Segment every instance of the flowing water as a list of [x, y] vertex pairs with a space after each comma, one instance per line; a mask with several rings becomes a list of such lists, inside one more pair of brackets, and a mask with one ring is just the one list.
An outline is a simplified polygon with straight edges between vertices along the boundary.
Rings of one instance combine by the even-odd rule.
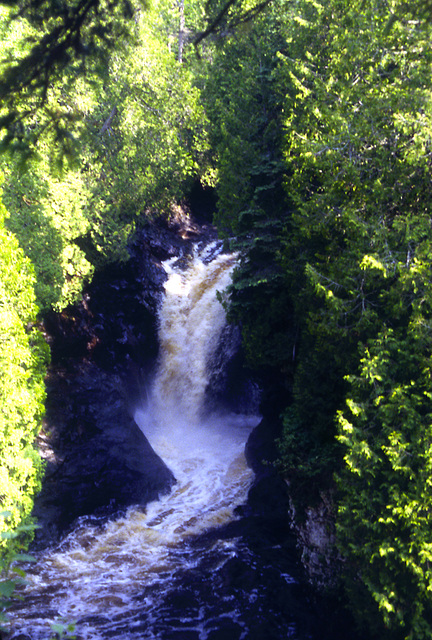
[[168, 275], [164, 300], [160, 310], [160, 357], [153, 382], [136, 414], [136, 420], [153, 447], [173, 472], [177, 481], [171, 493], [143, 508], [132, 508], [108, 522], [91, 517], [81, 518], [72, 532], [55, 548], [41, 553], [35, 565], [28, 566], [28, 584], [23, 594], [23, 601], [11, 611], [10, 639], [47, 640], [52, 637], [52, 623], [74, 623], [78, 640], [126, 639], [225, 640], [287, 638], [310, 638], [306, 615], [299, 613], [299, 587], [294, 577], [295, 567], [283, 546], [284, 524], [276, 530], [246, 510], [245, 503], [254, 477], [244, 458], [245, 441], [259, 419], [253, 412], [242, 414], [207, 409], [211, 371], [209, 365], [220, 344], [225, 322], [224, 309], [216, 297], [216, 291], [223, 291], [230, 282], [235, 256], [217, 252], [213, 245], [187, 259], [169, 261], [164, 265]]

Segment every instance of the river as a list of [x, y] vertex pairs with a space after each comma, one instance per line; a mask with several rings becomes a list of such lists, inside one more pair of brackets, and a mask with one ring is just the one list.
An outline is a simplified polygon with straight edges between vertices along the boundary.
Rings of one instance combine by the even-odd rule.
[[220, 245], [212, 244], [184, 259], [172, 259], [164, 264], [168, 276], [159, 316], [160, 355], [156, 371], [137, 408], [135, 419], [153, 447], [175, 475], [176, 481], [172, 492], [144, 508], [133, 507], [113, 518], [80, 517], [71, 533], [53, 547], [38, 554], [36, 563], [27, 566], [27, 583], [20, 602], [11, 609], [10, 640], [47, 640], [53, 637], [75, 637], [79, 640], [104, 640], [110, 638], [129, 640], [226, 640], [317, 639], [315, 611], [304, 589], [286, 519], [275, 514], [264, 517], [246, 505], [254, 477], [245, 460], [244, 449], [247, 438], [260, 419], [253, 401], [244, 413], [232, 412], [208, 402], [213, 363], [226, 325], [225, 312], [216, 295], [228, 286], [237, 256], [221, 252]]

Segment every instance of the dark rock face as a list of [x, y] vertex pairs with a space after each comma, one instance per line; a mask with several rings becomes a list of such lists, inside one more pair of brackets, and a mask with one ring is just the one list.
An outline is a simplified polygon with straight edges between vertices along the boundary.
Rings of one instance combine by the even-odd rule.
[[252, 432], [246, 444], [245, 454], [248, 465], [252, 468], [255, 474], [255, 479], [248, 496], [248, 504], [251, 509], [270, 521], [274, 519], [281, 521], [286, 521], [290, 505], [288, 486], [277, 471], [273, 463], [278, 459], [278, 453], [275, 440], [280, 434], [280, 430], [275, 423], [264, 418]]
[[156, 315], [166, 277], [161, 261], [188, 251], [191, 238], [213, 234], [215, 230], [177, 223], [171, 226], [161, 223], [150, 226], [139, 233], [130, 249], [130, 259], [127, 263], [111, 265], [97, 274], [85, 291], [81, 302], [58, 314], [52, 313], [45, 318], [45, 330], [52, 354], [52, 363], [47, 380], [48, 397], [44, 432], [39, 436], [39, 445], [46, 462], [46, 472], [42, 490], [35, 503], [34, 513], [41, 527], [36, 536], [36, 544], [43, 545], [57, 539], [79, 516], [94, 514], [109, 515], [132, 504], [144, 505], [169, 490], [175, 481], [171, 472], [153, 450], [132, 417], [156, 360], [158, 351]]
[[319, 499], [312, 505], [305, 498], [302, 510], [297, 510], [290, 489], [289, 483], [283, 479], [272, 464], [279, 457], [275, 441], [280, 435], [280, 425], [276, 420], [265, 417], [249, 437], [245, 452], [248, 463], [257, 475], [249, 494], [249, 504], [258, 509], [260, 513], [270, 519], [281, 512], [289, 522], [291, 530], [294, 535], [306, 578], [311, 585], [321, 591], [337, 589], [341, 573], [341, 559], [337, 551], [336, 543], [334, 502], [331, 492], [319, 492]]
[[132, 504], [145, 504], [168, 491], [175, 481], [175, 477], [153, 450], [145, 437], [128, 412], [124, 384], [118, 376], [106, 374], [93, 364], [85, 362], [72, 378], [70, 370], [66, 378], [56, 372], [52, 376], [53, 385], [50, 390], [47, 417], [48, 427], [52, 427], [51, 438], [44, 441], [47, 468], [42, 490], [36, 501], [34, 513], [42, 527], [35, 539], [41, 544], [57, 538], [79, 516], [97, 513], [107, 515]]

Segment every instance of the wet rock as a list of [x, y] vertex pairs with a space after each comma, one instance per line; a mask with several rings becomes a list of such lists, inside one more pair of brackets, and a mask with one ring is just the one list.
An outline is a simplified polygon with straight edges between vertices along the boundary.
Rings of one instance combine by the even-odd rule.
[[258, 513], [263, 517], [267, 518], [270, 522], [276, 519], [287, 522], [287, 516], [290, 506], [288, 487], [278, 472], [274, 463], [277, 459], [278, 453], [275, 441], [279, 434], [278, 427], [271, 421], [263, 419], [259, 425], [253, 430], [248, 439], [245, 449], [245, 454], [248, 465], [255, 471], [255, 479], [248, 496], [248, 505], [253, 513]]
[[306, 505], [302, 518], [298, 516], [294, 502], [290, 500], [289, 514], [292, 530], [296, 533], [297, 544], [301, 554], [301, 561], [306, 573], [309, 582], [316, 588], [320, 590], [327, 590], [336, 589], [340, 583], [343, 564], [342, 558], [338, 552], [336, 544], [335, 515], [335, 506], [332, 493], [321, 491], [319, 500], [313, 505]]
[[248, 439], [246, 447], [246, 456], [248, 463], [256, 473], [256, 479], [249, 493], [248, 502], [253, 511], [258, 512], [270, 522], [276, 518], [286, 521], [295, 537], [299, 557], [305, 573], [306, 580], [315, 588], [321, 590], [335, 589], [340, 581], [342, 562], [336, 547], [335, 516], [333, 500], [331, 492], [319, 492], [319, 498], [311, 505], [305, 498], [301, 510], [297, 508], [291, 495], [289, 485], [278, 473], [273, 463], [279, 456], [275, 442], [280, 433], [278, 424], [276, 420], [263, 419]]
[[245, 453], [246, 459], [248, 464], [258, 476], [266, 476], [275, 474], [275, 468], [273, 464], [278, 456], [277, 447], [275, 443], [276, 438], [280, 436], [280, 426], [275, 422], [271, 420], [263, 419], [257, 427], [251, 433], [246, 444]]
[[220, 573], [220, 576], [226, 589], [233, 590], [240, 590], [250, 592], [255, 588], [259, 587], [258, 578], [253, 566], [246, 562], [238, 558], [230, 558], [225, 564]]
[[[178, 629], [169, 629], [163, 631], [163, 636], [158, 636], [167, 640], [200, 640], [201, 636], [199, 632], [194, 630]], [[226, 637], [225, 640], [229, 640]]]
[[165, 599], [164, 605], [169, 607], [175, 610], [180, 610], [184, 615], [186, 611], [191, 610], [199, 607], [197, 599], [195, 594], [190, 591], [185, 589], [175, 590], [169, 593]]
[[65, 530], [77, 517], [98, 512], [108, 514], [132, 504], [145, 504], [170, 489], [175, 480], [171, 472], [153, 450], [142, 432], [128, 413], [120, 379], [102, 372], [96, 366], [87, 364], [86, 369], [74, 378], [57, 379], [57, 385], [51, 387], [47, 420], [57, 428], [56, 441], [52, 443], [42, 490], [35, 503], [34, 514], [43, 528], [36, 538], [39, 543], [55, 538]]

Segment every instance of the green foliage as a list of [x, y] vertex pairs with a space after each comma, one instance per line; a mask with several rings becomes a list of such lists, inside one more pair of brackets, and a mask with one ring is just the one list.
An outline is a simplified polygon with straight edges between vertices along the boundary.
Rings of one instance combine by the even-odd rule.
[[[212, 101], [208, 104], [219, 205], [217, 223], [224, 231], [237, 233], [243, 257], [232, 286], [230, 316], [241, 323], [249, 362], [269, 374], [269, 388], [277, 377], [279, 385], [274, 405], [280, 410], [283, 424], [280, 467], [296, 494], [332, 485], [335, 470], [339, 475], [339, 541], [346, 560], [346, 582], [352, 605], [367, 632], [394, 639], [431, 637], [430, 528], [430, 396], [431, 248], [430, 152], [432, 139], [430, 21], [421, 21], [426, 4], [333, 1], [326, 4], [305, 0], [280, 7], [279, 21], [277, 9], [248, 33], [247, 41], [238, 35], [214, 54], [214, 74], [206, 85]], [[278, 188], [283, 150], [286, 203]], [[265, 161], [269, 131], [273, 147], [267, 165]], [[266, 24], [267, 40], [258, 29]], [[275, 170], [266, 173], [271, 161]]]
[[253, 230], [256, 217], [269, 216], [277, 220], [283, 209], [284, 197], [282, 191], [283, 168], [281, 150], [281, 130], [280, 123], [281, 101], [274, 80], [275, 54], [280, 43], [277, 26], [281, 11], [276, 9], [266, 12], [243, 32], [238, 32], [213, 53], [211, 71], [206, 81], [204, 95], [206, 111], [211, 123], [210, 138], [214, 154], [213, 158], [215, 182], [218, 199], [218, 212], [215, 221], [222, 232], [241, 234]]
[[344, 444], [346, 468], [339, 476], [343, 494], [339, 512], [338, 531], [342, 549], [349, 559], [354, 581], [361, 579], [361, 589], [366, 589], [370, 600], [366, 621], [379, 611], [391, 638], [430, 638], [432, 605], [430, 594], [432, 584], [430, 531], [431, 527], [431, 473], [432, 469], [431, 444], [432, 429], [430, 405], [431, 353], [432, 344], [429, 332], [415, 325], [404, 331], [383, 330], [368, 346], [361, 361], [361, 369], [358, 375], [350, 377], [351, 390], [346, 409], [339, 414], [340, 440]]
[[[281, 257], [288, 279], [293, 283], [292, 294], [300, 332], [298, 359], [293, 386], [294, 405], [285, 415], [285, 438], [282, 443], [282, 459], [287, 473], [313, 477], [317, 470], [336, 470], [340, 464], [339, 537], [350, 575], [348, 583], [353, 605], [364, 625], [392, 638], [430, 638], [430, 587], [428, 567], [429, 416], [427, 407], [429, 395], [430, 243], [429, 153], [432, 133], [430, 102], [430, 26], [410, 20], [395, 2], [396, 21], [387, 7], [377, 3], [321, 5], [306, 1], [292, 12], [296, 32], [287, 29], [287, 50], [281, 56], [280, 76], [286, 87], [286, 186], [292, 212]], [[348, 396], [348, 409], [338, 413]], [[339, 444], [333, 442], [338, 428]]]
[[5, 167], [6, 182], [5, 187], [4, 200], [10, 214], [6, 219], [5, 223], [9, 230], [18, 238], [21, 248], [30, 259], [35, 269], [36, 280], [34, 285], [38, 307], [42, 310], [53, 308], [62, 308], [74, 300], [81, 291], [84, 282], [91, 276], [93, 267], [86, 259], [84, 253], [74, 241], [88, 231], [89, 222], [86, 216], [88, 194], [79, 171], [70, 171], [61, 178], [52, 177], [47, 181], [48, 168], [46, 163], [41, 162], [36, 165], [30, 165], [25, 173], [21, 172], [18, 167], [10, 165]]
[[[368, 633], [394, 640], [431, 638], [430, 515], [431, 436], [430, 385], [432, 282], [430, 171], [432, 141], [430, 0], [380, 2], [303, 0], [270, 4], [226, 1], [209, 4], [206, 29], [203, 4], [191, 0], [176, 7], [162, 0], [125, 23], [124, 10], [130, 4], [102, 2], [99, 16], [93, 0], [88, 0], [83, 29], [76, 32], [77, 7], [56, 16], [42, 0], [25, 9], [22, 19], [1, 27], [3, 63], [0, 92], [5, 98], [0, 115], [6, 147], [39, 149], [26, 164], [5, 160], [5, 200], [11, 215], [2, 222], [0, 322], [7, 347], [0, 361], [3, 434], [0, 480], [13, 529], [27, 517], [38, 482], [40, 465], [31, 446], [41, 414], [43, 350], [33, 326], [36, 311], [33, 285], [40, 308], [61, 308], [75, 298], [95, 267], [107, 260], [127, 259], [127, 242], [135, 229], [182, 198], [195, 178], [216, 189], [218, 204], [215, 222], [241, 256], [230, 293], [229, 318], [241, 325], [248, 364], [263, 376], [265, 413], [281, 420], [280, 467], [298, 497], [331, 485], [338, 475], [338, 537], [346, 563], [346, 584], [354, 608]], [[201, 59], [193, 58], [190, 44], [197, 32], [209, 37], [200, 47]], [[63, 18], [70, 13], [74, 19], [68, 32]], [[114, 51], [111, 42], [120, 34], [121, 46]], [[61, 47], [51, 63], [49, 57], [57, 43]], [[80, 75], [85, 60], [87, 76]]]
[[[164, 32], [159, 10], [167, 8], [161, 1], [137, 25], [137, 41], [123, 52], [111, 58], [109, 71], [110, 81], [99, 98], [102, 103], [117, 108], [110, 132], [105, 133], [99, 143], [96, 169], [98, 185], [93, 192], [92, 201], [94, 216], [106, 220], [106, 213], [113, 217], [116, 209], [123, 220], [122, 225], [154, 212], [168, 212], [171, 204], [182, 197], [187, 183], [199, 173], [208, 146], [206, 138], [206, 121], [200, 101], [200, 93], [193, 83], [193, 78], [188, 66], [177, 61], [171, 45], [171, 39]], [[89, 168], [93, 176], [95, 167]]]
[[51, 630], [55, 635], [53, 636], [53, 640], [75, 640], [76, 637], [75, 632], [76, 623], [70, 622], [57, 621], [51, 625]]
[[[169, 214], [172, 204], [182, 197], [188, 185], [203, 169], [207, 151], [206, 120], [200, 101], [200, 92], [193, 82], [193, 75], [188, 65], [179, 63], [173, 50], [175, 42], [173, 14], [179, 13], [169, 4], [161, 0], [145, 12], [136, 14], [128, 45], [125, 41], [110, 55], [106, 52], [104, 69], [87, 60], [87, 75], [77, 77], [73, 67], [67, 67], [46, 95], [45, 108], [56, 109], [59, 104], [73, 119], [73, 134], [77, 139], [66, 163], [63, 149], [58, 154], [55, 136], [48, 128], [41, 139], [38, 133], [38, 153], [23, 165], [21, 157], [5, 160], [3, 167], [6, 179], [4, 197], [10, 214], [6, 223], [35, 267], [37, 301], [41, 310], [63, 308], [79, 296], [84, 283], [91, 278], [94, 268], [108, 261], [128, 259], [127, 243], [135, 228], [155, 215]], [[185, 9], [193, 16], [193, 3]], [[37, 118], [44, 118], [39, 109]]]
[[289, 304], [286, 282], [275, 257], [279, 244], [275, 233], [280, 222], [276, 220], [267, 221], [263, 218], [263, 214], [248, 212], [248, 226], [251, 225], [245, 238], [241, 236], [231, 245], [242, 250], [248, 249], [241, 259], [239, 267], [234, 273], [227, 316], [232, 320], [241, 320], [245, 351], [251, 367], [262, 371], [286, 362], [292, 351], [292, 337], [286, 336], [286, 309]]
[[204, 30], [197, 34], [193, 41], [199, 52], [199, 46], [209, 38], [216, 39], [224, 38], [228, 35], [238, 33], [241, 28], [245, 26], [247, 27], [258, 18], [258, 16], [266, 10], [271, 2], [271, 0], [259, 0], [255, 2], [252, 0], [214, 0], [205, 4], [205, 14], [206, 24]]
[[280, 264], [281, 236], [288, 219], [283, 188], [282, 130], [281, 123], [282, 97], [276, 76], [277, 52], [282, 43], [280, 36], [279, 21], [283, 19], [284, 2], [272, 6], [252, 23], [237, 31], [212, 52], [212, 61], [204, 87], [205, 108], [210, 122], [210, 139], [212, 151], [212, 165], [207, 173], [214, 182], [218, 202], [215, 220], [221, 234], [228, 236], [234, 233], [237, 237], [231, 241], [231, 248], [239, 251], [241, 256], [239, 268], [234, 273], [228, 310], [229, 318], [241, 326], [248, 365], [262, 378], [266, 391], [264, 402], [275, 418], [291, 395], [291, 377], [294, 358], [294, 347], [297, 328], [293, 319], [289, 285]]
[[[60, 102], [52, 103], [50, 99], [54, 86], [66, 75], [71, 79], [84, 74], [89, 66], [101, 70], [106, 64], [108, 52], [119, 46], [119, 42], [133, 31], [133, 16], [144, 4], [127, 0], [84, 0], [52, 2], [45, 0], [4, 3], [11, 6], [7, 12], [2, 7], [3, 30], [6, 34], [6, 40], [3, 44], [0, 72], [0, 96], [2, 107], [0, 111], [0, 129], [3, 134], [1, 144], [2, 149], [18, 151], [22, 157], [32, 154], [41, 137], [50, 132], [51, 142], [67, 156], [74, 152], [74, 124], [77, 115]], [[24, 36], [17, 42], [9, 36], [10, 32]]]
[[[0, 533], [8, 534], [18, 526], [26, 523], [32, 508], [34, 495], [40, 487], [42, 468], [41, 459], [34, 446], [34, 440], [39, 429], [44, 408], [45, 390], [43, 382], [47, 363], [47, 347], [41, 334], [34, 324], [37, 312], [33, 287], [34, 273], [29, 260], [25, 257], [14, 236], [3, 227], [6, 210], [1, 204], [0, 209], [0, 418], [0, 490], [2, 508], [11, 513], [7, 523], [4, 518], [0, 524]], [[5, 548], [5, 536], [0, 544], [0, 556]]]

